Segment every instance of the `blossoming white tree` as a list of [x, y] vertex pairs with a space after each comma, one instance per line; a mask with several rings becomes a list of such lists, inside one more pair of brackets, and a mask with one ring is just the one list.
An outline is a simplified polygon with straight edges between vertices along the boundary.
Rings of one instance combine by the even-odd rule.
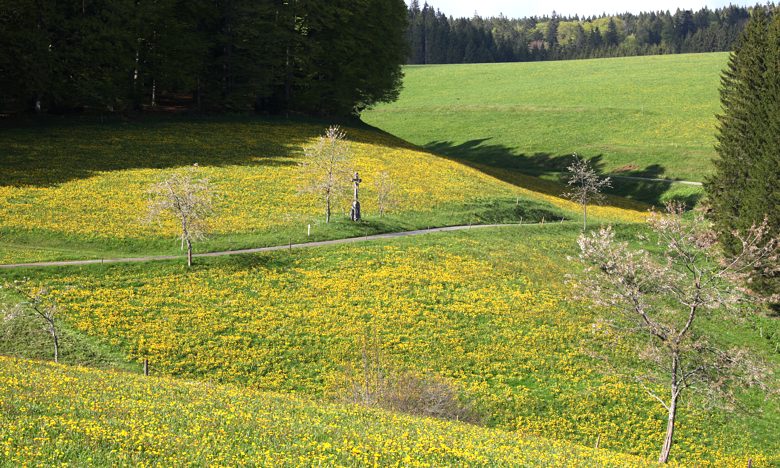
[[377, 205], [379, 216], [383, 217], [386, 211], [390, 210], [397, 206], [395, 195], [396, 186], [387, 171], [381, 171], [377, 176], [374, 183], [377, 199]]
[[299, 190], [303, 193], [308, 193], [322, 199], [325, 204], [326, 223], [330, 223], [332, 203], [339, 197], [344, 195], [349, 187], [352, 179], [351, 155], [349, 144], [346, 138], [346, 134], [339, 127], [334, 125], [328, 128], [324, 135], [320, 136], [315, 144], [305, 149], [305, 158], [302, 164], [300, 165], [304, 180], [303, 184]]
[[188, 266], [192, 266], [192, 242], [206, 238], [208, 230], [207, 218], [214, 212], [212, 206], [214, 194], [212, 187], [208, 179], [197, 176], [198, 165], [194, 165], [181, 172], [175, 173], [168, 178], [152, 186], [149, 192], [149, 220], [162, 220], [166, 218], [173, 219], [180, 225], [180, 237], [182, 249], [186, 243]]
[[[780, 239], [770, 237], [767, 223], [752, 227], [740, 240], [741, 247], [736, 255], [728, 258], [723, 255], [715, 233], [701, 215], [691, 222], [683, 221], [683, 205], [670, 203], [665, 214], [654, 214], [649, 222], [661, 253], [660, 257], [649, 254], [647, 249], [634, 250], [625, 242], [618, 242], [611, 227], [579, 236], [580, 259], [586, 266], [584, 273], [574, 283], [577, 297], [586, 298], [614, 313], [609, 322], [624, 331], [635, 331], [648, 338], [646, 347], [638, 355], [656, 366], [655, 371], [637, 378], [643, 386], [668, 412], [666, 432], [659, 458], [660, 462], [667, 462], [672, 447], [679, 400], [685, 389], [694, 388], [723, 395], [736, 382], [748, 385], [763, 385], [766, 370], [743, 350], [721, 349], [696, 328], [697, 319], [703, 315], [720, 313], [750, 298], [757, 300], [746, 285], [753, 268], [774, 268], [779, 254]], [[653, 390], [666, 384], [668, 392], [665, 397]]]
[[611, 187], [611, 178], [600, 178], [595, 170], [590, 164], [588, 160], [581, 158], [575, 153], [573, 156], [573, 163], [568, 167], [569, 175], [568, 186], [570, 187], [570, 191], [563, 194], [563, 196], [581, 205], [583, 210], [583, 230], [587, 229], [587, 208], [589, 204], [602, 202], [604, 198], [602, 191], [606, 188]]

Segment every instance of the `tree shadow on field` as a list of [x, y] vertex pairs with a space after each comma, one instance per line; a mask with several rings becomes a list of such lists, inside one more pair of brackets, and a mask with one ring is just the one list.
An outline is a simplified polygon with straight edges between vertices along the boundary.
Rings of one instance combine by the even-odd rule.
[[[235, 272], [256, 271], [259, 275], [264, 271], [275, 271], [282, 272], [289, 271], [293, 263], [299, 257], [291, 255], [285, 251], [248, 254], [240, 254], [221, 257], [215, 257], [212, 261], [222, 269], [227, 272]], [[207, 260], [204, 258], [199, 258], [195, 261], [202, 263]]]
[[166, 169], [189, 166], [195, 163], [205, 167], [248, 166], [269, 167], [295, 166], [300, 162], [304, 147], [331, 125], [337, 124], [346, 130], [348, 141], [394, 148], [415, 149], [414, 145], [355, 119], [326, 119], [298, 116], [285, 118], [250, 115], [143, 115], [133, 116], [114, 115], [108, 118], [92, 116], [44, 117], [32, 119], [14, 119], [0, 122], [0, 186], [53, 186], [73, 180], [93, 177], [96, 173], [134, 169]]
[[[567, 171], [573, 160], [573, 153], [558, 155], [547, 153], [537, 153], [530, 155], [515, 153], [512, 148], [498, 144], [487, 144], [490, 138], [472, 140], [459, 144], [446, 141], [435, 141], [424, 145], [425, 149], [467, 165], [509, 183], [525, 187], [524, 181], [519, 179], [519, 175], [539, 177], [533, 188], [558, 197], [566, 191]], [[606, 193], [635, 201], [657, 206], [663, 204], [665, 197], [672, 187], [671, 181], [634, 180], [630, 177], [646, 179], [664, 179], [665, 168], [657, 163], [643, 169], [628, 167], [614, 174], [612, 187]], [[597, 173], [604, 175], [605, 162], [602, 154], [589, 157], [585, 156]], [[694, 206], [702, 194], [673, 195], [672, 197], [690, 206]], [[613, 199], [609, 203], [615, 206], [622, 206]]]
[[[323, 129], [313, 125], [292, 125], [284, 121], [253, 118], [198, 118], [168, 117], [130, 121], [118, 119], [102, 122], [92, 120], [43, 121], [25, 125], [7, 125], [0, 129], [0, 186], [32, 186], [45, 187], [94, 176], [96, 173], [134, 169], [166, 169], [189, 166], [195, 163], [205, 167], [248, 166], [269, 167], [294, 166], [299, 163], [303, 146]], [[280, 133], [272, 138], [265, 137], [264, 132], [276, 132]]]

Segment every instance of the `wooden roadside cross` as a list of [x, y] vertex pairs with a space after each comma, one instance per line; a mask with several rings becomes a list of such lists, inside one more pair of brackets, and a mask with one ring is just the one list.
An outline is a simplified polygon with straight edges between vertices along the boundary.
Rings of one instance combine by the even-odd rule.
[[359, 199], [359, 185], [362, 181], [359, 176], [358, 172], [355, 172], [353, 179], [352, 179], [354, 191], [352, 207], [350, 213], [350, 218], [355, 222], [360, 221], [361, 217], [361, 211]]

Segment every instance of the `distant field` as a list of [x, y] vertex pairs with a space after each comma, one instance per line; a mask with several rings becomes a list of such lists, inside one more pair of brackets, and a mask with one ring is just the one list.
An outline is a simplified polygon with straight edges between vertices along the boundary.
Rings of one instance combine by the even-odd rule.
[[[567, 224], [466, 231], [327, 248], [203, 260], [191, 270], [177, 262], [0, 272], [3, 279], [30, 277], [50, 287], [63, 311], [61, 319], [70, 341], [62, 349], [64, 362], [109, 362], [116, 356], [124, 357], [136, 371], [147, 357], [156, 373], [335, 400], [349, 392], [349, 382], [362, 367], [362, 338], [378, 341], [384, 371], [431, 373], [448, 379], [488, 426], [592, 446], [600, 438], [601, 447], [648, 457], [656, 456], [664, 425], [664, 410], [630, 378], [622, 378], [605, 368], [598, 355], [610, 355], [618, 369], [633, 376], [642, 367], [632, 357], [633, 344], [606, 331], [598, 332], [592, 324], [607, 313], [567, 300], [569, 289], [563, 280], [577, 265], [567, 257], [575, 255], [578, 225]], [[714, 460], [733, 466], [746, 464], [746, 459], [777, 461], [780, 450], [773, 430], [780, 418], [780, 406], [755, 392], [745, 391], [739, 397], [746, 410], [731, 414], [709, 410], [700, 398], [687, 398], [676, 440], [674, 459], [692, 465]], [[777, 369], [780, 365], [775, 349], [780, 332], [775, 320], [757, 317], [754, 322], [702, 322], [701, 330], [709, 330], [719, 342], [747, 348]], [[0, 343], [0, 354], [48, 359], [50, 351], [45, 344], [30, 348], [27, 335], [8, 335], [17, 337]], [[622, 224], [620, 231], [636, 229]]]
[[[340, 198], [334, 209], [335, 222], [325, 225], [322, 201], [299, 195], [300, 180], [298, 166], [302, 160], [303, 148], [323, 132], [328, 123], [301, 122], [238, 117], [232, 118], [146, 120], [142, 122], [108, 122], [50, 123], [2, 129], [0, 151], [0, 263], [50, 259], [94, 258], [179, 252], [176, 224], [145, 224], [146, 191], [153, 184], [178, 169], [198, 162], [203, 175], [210, 178], [218, 195], [210, 239], [195, 245], [196, 251], [230, 249], [364, 235], [373, 233], [458, 224], [530, 221], [576, 216], [576, 206], [554, 196], [561, 188], [531, 178], [502, 180], [463, 164], [431, 154], [394, 137], [362, 128], [347, 128], [347, 137], [352, 143], [354, 167], [365, 181], [360, 189], [365, 221], [357, 225], [346, 218], [352, 194]], [[383, 219], [377, 215], [374, 181], [380, 171], [387, 171], [396, 187], [393, 196], [397, 204]], [[618, 209], [612, 213], [623, 220], [630, 213]], [[642, 206], [613, 201], [619, 205], [644, 210]], [[307, 237], [307, 224], [312, 226], [311, 237]]]
[[727, 53], [715, 53], [536, 63], [413, 66], [405, 68], [406, 77], [400, 101], [362, 114], [364, 121], [418, 145], [470, 162], [519, 169], [527, 173], [542, 174], [563, 169], [568, 157], [575, 152], [587, 158], [598, 158], [604, 171], [643, 176], [702, 181], [711, 169], [710, 161], [714, 154], [716, 114], [720, 109], [718, 93], [720, 73], [727, 61]]

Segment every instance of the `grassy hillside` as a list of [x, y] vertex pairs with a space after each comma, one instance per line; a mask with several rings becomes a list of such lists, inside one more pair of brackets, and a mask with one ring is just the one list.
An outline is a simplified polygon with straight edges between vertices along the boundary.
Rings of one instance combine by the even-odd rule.
[[[251, 386], [255, 389], [301, 393], [329, 400], [343, 396], [356, 369], [362, 369], [363, 337], [376, 341], [383, 368], [389, 372], [432, 373], [450, 381], [486, 424], [531, 435], [574, 441], [591, 446], [600, 438], [602, 448], [654, 457], [664, 430], [664, 410], [631, 379], [642, 367], [632, 357], [633, 343], [592, 328], [600, 314], [589, 307], [567, 301], [568, 288], [562, 281], [575, 266], [565, 258], [575, 252], [576, 225], [547, 225], [455, 233], [331, 248], [207, 260], [192, 271], [173, 263], [5, 272], [5, 278], [29, 276], [51, 288], [63, 310], [62, 323], [77, 336], [88, 337], [124, 356], [139, 369], [141, 359], [148, 358], [156, 373]], [[750, 456], [757, 462], [778, 461], [780, 447], [773, 432], [780, 421], [779, 403], [747, 390], [739, 392], [743, 410], [732, 414], [709, 410], [704, 401], [690, 398], [681, 416], [674, 457], [688, 464], [717, 460], [727, 464], [742, 464]], [[720, 343], [747, 347], [780, 370], [780, 359], [775, 350], [780, 332], [776, 321], [757, 319], [744, 322], [701, 322]], [[604, 367], [601, 356], [609, 356], [620, 372]], [[63, 360], [78, 359], [73, 350], [63, 349]], [[367, 432], [382, 434], [381, 427]]]
[[[322, 203], [300, 195], [299, 169], [303, 148], [324, 131], [325, 123], [269, 121], [249, 118], [169, 119], [138, 122], [83, 123], [53, 123], [3, 129], [0, 150], [0, 263], [50, 259], [90, 258], [179, 252], [174, 222], [162, 225], [144, 223], [148, 187], [181, 167], [199, 163], [202, 174], [210, 178], [219, 194], [211, 239], [195, 245], [198, 251], [229, 249], [363, 235], [369, 233], [458, 224], [548, 220], [576, 214], [575, 207], [548, 195], [559, 188], [541, 185], [528, 190], [466, 166], [420, 150], [386, 134], [359, 128], [347, 128], [348, 137], [353, 143], [354, 165], [363, 178], [362, 200], [366, 221], [358, 225], [345, 220], [351, 198], [345, 196], [336, 204], [336, 222], [325, 226]], [[385, 218], [378, 218], [373, 181], [380, 171], [387, 171], [396, 187], [394, 196], [398, 206]], [[611, 216], [638, 216], [612, 210]], [[312, 225], [312, 237], [307, 237], [308, 224]]]
[[714, 154], [715, 115], [719, 110], [718, 92], [720, 71], [726, 65], [727, 53], [533, 63], [417, 66], [407, 67], [404, 89], [398, 102], [381, 106], [363, 115], [364, 121], [414, 143], [466, 161], [502, 167], [515, 167], [530, 173], [541, 173], [566, 167], [561, 158], [576, 153], [588, 158], [598, 158], [606, 172], [701, 181], [710, 170], [709, 162]]
[[479, 465], [502, 466], [532, 465], [579, 466], [647, 466], [647, 460], [576, 445], [461, 424], [422, 419], [349, 406], [319, 405], [305, 399], [247, 390], [239, 387], [213, 385], [38, 363], [0, 357], [0, 466], [40, 465], [109, 466], [123, 465], [298, 466], [368, 466], [373, 465], [436, 466]]

